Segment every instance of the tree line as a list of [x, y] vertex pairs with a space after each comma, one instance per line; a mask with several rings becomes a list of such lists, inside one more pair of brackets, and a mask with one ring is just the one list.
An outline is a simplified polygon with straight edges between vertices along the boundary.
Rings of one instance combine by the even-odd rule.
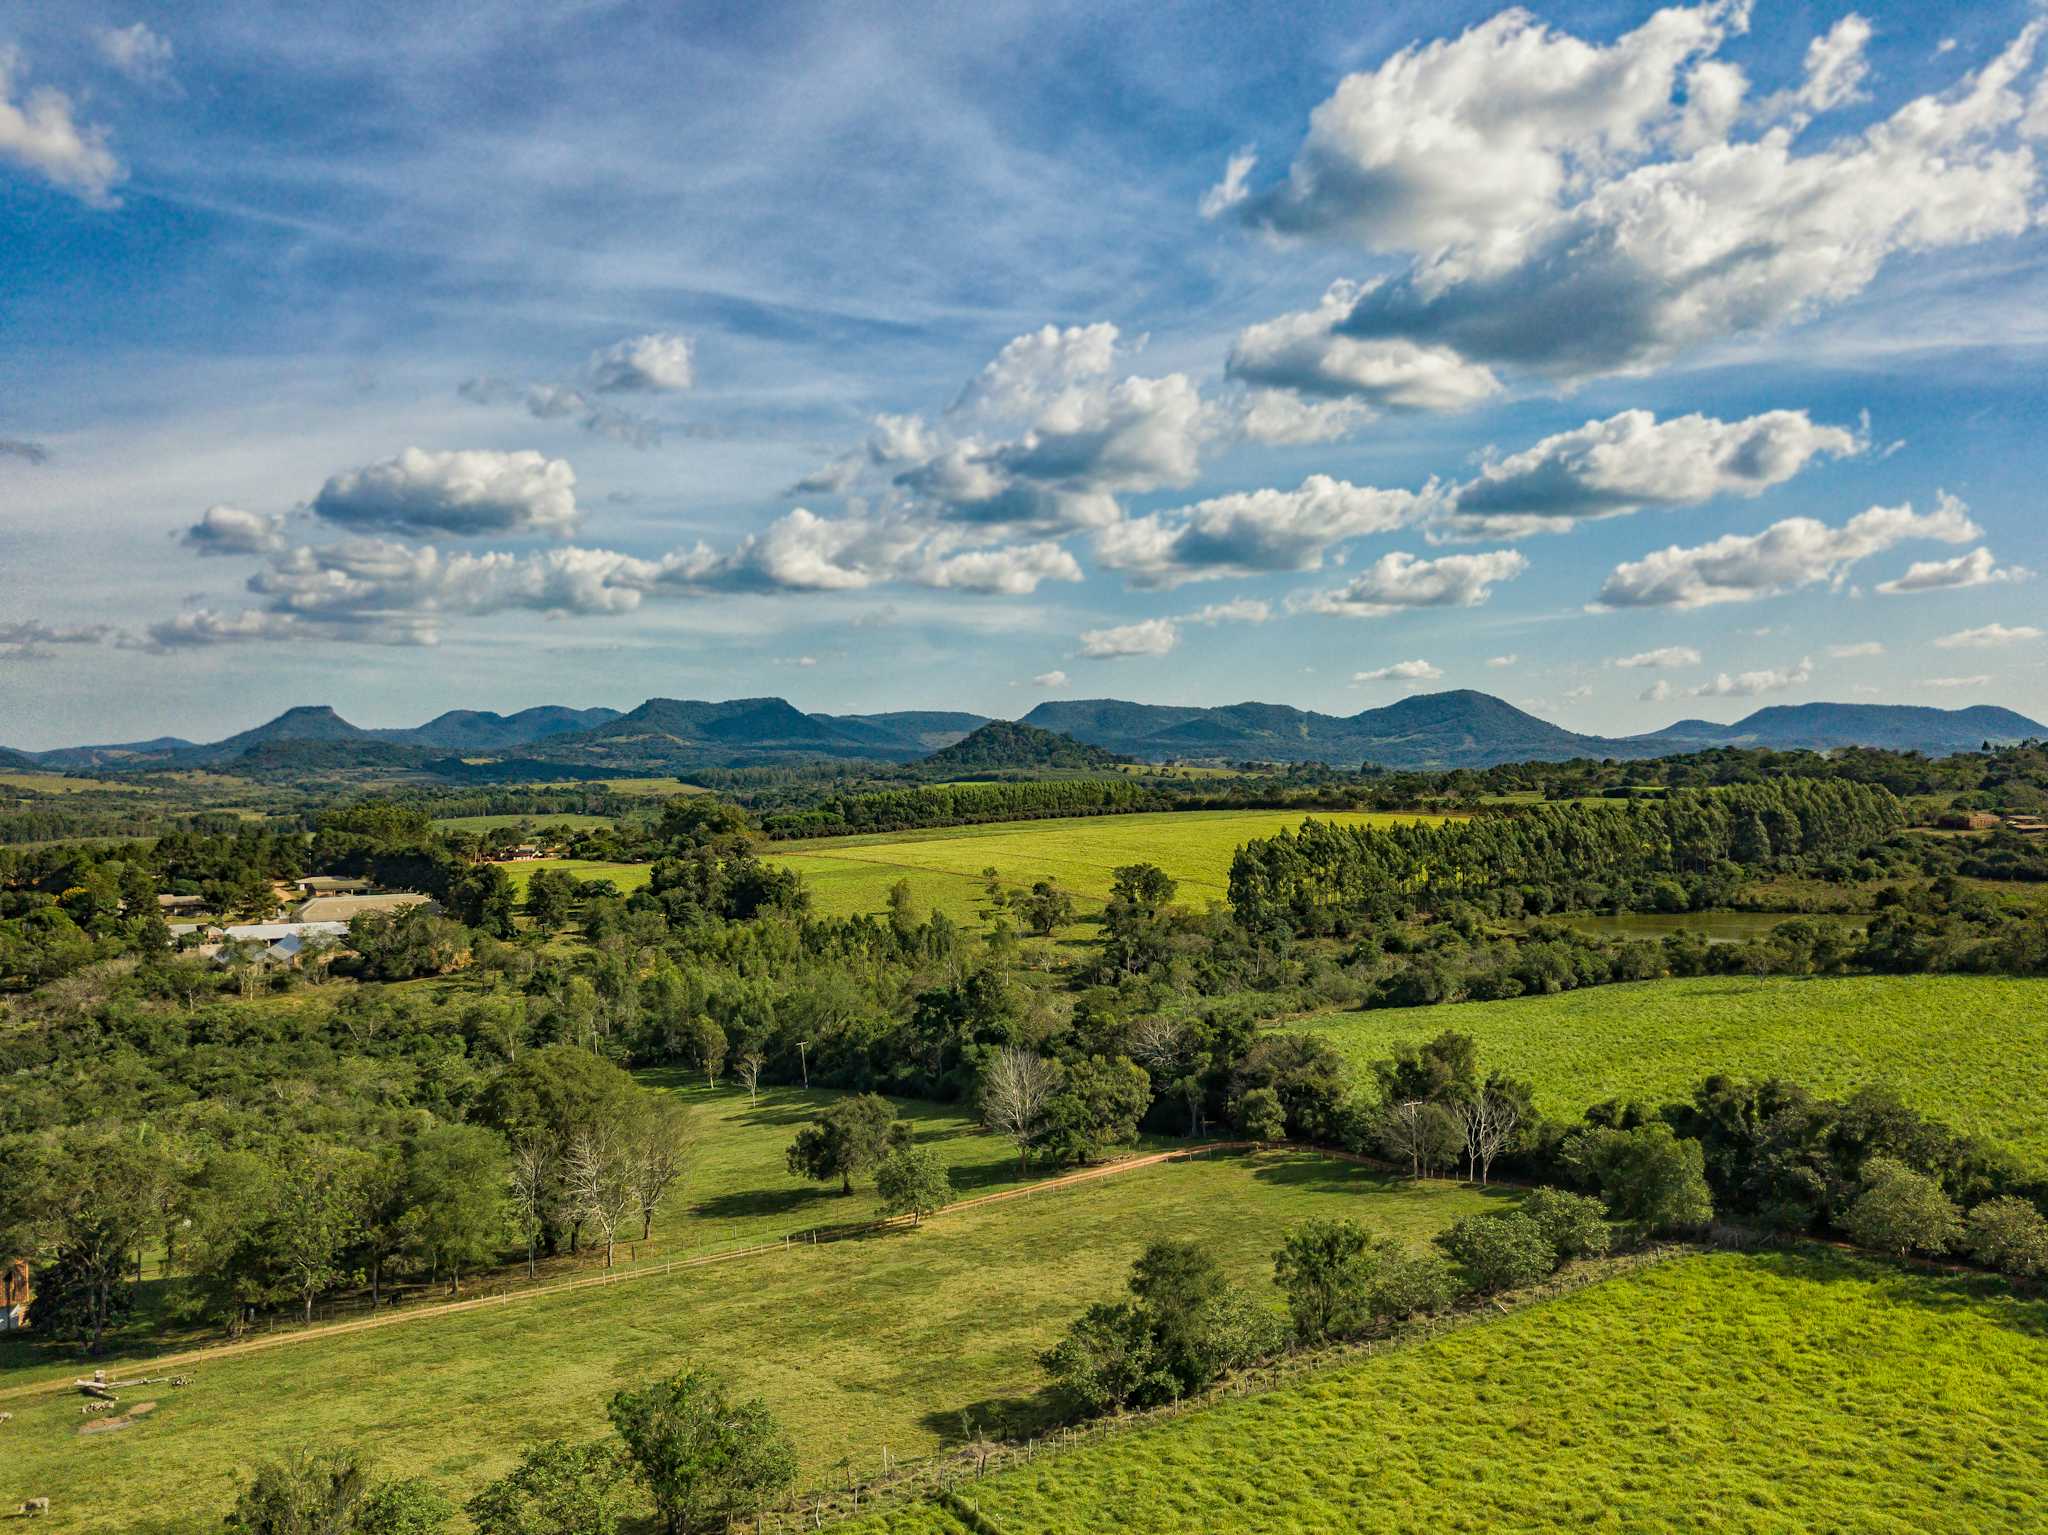
[[1279, 926], [1304, 935], [1330, 932], [1341, 923], [1391, 913], [1404, 895], [1429, 905], [1509, 888], [1549, 891], [1557, 909], [1659, 909], [1668, 885], [1681, 905], [1702, 905], [1686, 886], [1727, 886], [1750, 874], [1854, 853], [1904, 826], [1903, 810], [1888, 790], [1844, 781], [1787, 779], [1605, 804], [1548, 805], [1435, 825], [1355, 826], [1308, 820], [1299, 830], [1249, 842], [1235, 855], [1230, 876], [1231, 908], [1247, 927]]

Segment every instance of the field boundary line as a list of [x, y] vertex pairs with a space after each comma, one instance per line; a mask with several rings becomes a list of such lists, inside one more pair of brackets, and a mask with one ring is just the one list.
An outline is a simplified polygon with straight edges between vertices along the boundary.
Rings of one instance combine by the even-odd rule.
[[[911, 1216], [895, 1216], [835, 1229], [827, 1236], [808, 1230], [735, 1249], [686, 1257], [624, 1271], [614, 1269], [530, 1288], [397, 1310], [390, 1313], [138, 1359], [132, 1362], [135, 1368], [180, 1368], [438, 1317], [516, 1304], [522, 1301], [663, 1276], [684, 1270], [787, 1252], [799, 1246], [821, 1245], [915, 1226]], [[1058, 1191], [1130, 1172], [1218, 1152], [1258, 1149], [1260, 1142], [1237, 1140], [1208, 1142], [1123, 1159], [1063, 1175], [950, 1203], [926, 1218], [932, 1219], [1036, 1194]], [[0, 1400], [19, 1400], [74, 1390], [73, 1380], [51, 1379], [0, 1388]]]

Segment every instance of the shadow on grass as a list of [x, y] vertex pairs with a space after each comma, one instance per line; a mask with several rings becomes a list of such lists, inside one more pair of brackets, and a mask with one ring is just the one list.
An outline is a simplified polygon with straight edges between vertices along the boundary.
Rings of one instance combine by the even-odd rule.
[[1049, 1387], [1027, 1396], [995, 1396], [961, 1406], [935, 1409], [920, 1416], [919, 1426], [939, 1439], [944, 1450], [953, 1450], [980, 1440], [1017, 1440], [1036, 1436], [1064, 1421], [1060, 1401]]
[[861, 1198], [858, 1189], [852, 1196], [842, 1195], [836, 1186], [792, 1186], [783, 1188], [726, 1193], [698, 1202], [689, 1212], [695, 1217], [719, 1220], [734, 1220], [756, 1217], [792, 1217], [833, 1212], [835, 1206], [851, 1207]]
[[2023, 1293], [2016, 1285], [1996, 1275], [1948, 1272], [1866, 1254], [1845, 1252], [1809, 1243], [1757, 1250], [1752, 1258], [1786, 1280], [1821, 1286], [1851, 1283], [1875, 1286], [1886, 1301], [1949, 1316], [1973, 1315], [2033, 1339], [2048, 1340], [2048, 1297], [2036, 1286]]

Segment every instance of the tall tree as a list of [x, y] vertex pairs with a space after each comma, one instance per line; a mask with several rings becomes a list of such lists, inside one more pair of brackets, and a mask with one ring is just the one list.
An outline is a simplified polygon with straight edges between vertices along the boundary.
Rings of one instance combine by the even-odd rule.
[[714, 1515], [729, 1515], [762, 1502], [794, 1481], [797, 1461], [789, 1438], [761, 1399], [734, 1400], [724, 1382], [707, 1370], [692, 1368], [637, 1388], [614, 1395], [607, 1410], [636, 1477], [648, 1490], [667, 1535], [680, 1535], [707, 1527]]

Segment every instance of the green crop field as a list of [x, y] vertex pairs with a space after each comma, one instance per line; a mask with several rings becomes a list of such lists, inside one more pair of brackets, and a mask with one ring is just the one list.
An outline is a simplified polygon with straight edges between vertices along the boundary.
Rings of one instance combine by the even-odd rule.
[[[965, 1489], [979, 1529], [1022, 1535], [1116, 1531], [1147, 1535], [1337, 1535], [1341, 1532], [1640, 1531], [1701, 1532], [1909, 1531], [1921, 1535], [2042, 1529], [2048, 1512], [2048, 1302], [2017, 1299], [1998, 1282], [1945, 1280], [1810, 1249], [1765, 1255], [1716, 1254], [1673, 1261], [1316, 1378], [1043, 1460]], [[968, 1523], [923, 1503], [851, 1526], [863, 1535], [968, 1535]]]
[[[812, 892], [814, 909], [825, 915], [846, 916], [883, 911], [891, 885], [907, 878], [919, 908], [942, 910], [957, 921], [976, 925], [984, 902], [982, 869], [993, 866], [1010, 886], [1026, 885], [1050, 876], [1073, 894], [1084, 912], [1107, 902], [1114, 868], [1141, 862], [1155, 863], [1180, 882], [1178, 901], [1195, 909], [1226, 898], [1229, 868], [1235, 852], [1244, 842], [1300, 826], [1302, 811], [1242, 810], [1238, 811], [1167, 812], [985, 824], [913, 832], [816, 839], [773, 844], [764, 855], [769, 861], [798, 870]], [[1319, 817], [1342, 824], [1391, 824], [1425, 818], [1340, 811]]]
[[[603, 1403], [614, 1389], [693, 1362], [712, 1363], [768, 1402], [796, 1437], [805, 1483], [828, 1481], [844, 1456], [871, 1472], [886, 1449], [897, 1458], [927, 1453], [961, 1436], [964, 1423], [1028, 1433], [1044, 1416], [1036, 1356], [1086, 1304], [1119, 1292], [1130, 1263], [1150, 1240], [1167, 1235], [1206, 1242], [1235, 1273], [1264, 1287], [1281, 1228], [1309, 1214], [1345, 1212], [1417, 1244], [1461, 1215], [1514, 1198], [1445, 1184], [1413, 1185], [1305, 1153], [1280, 1152], [1160, 1166], [938, 1218], [918, 1230], [815, 1246], [320, 1339], [188, 1366], [191, 1386], [153, 1390], [157, 1411], [124, 1432], [84, 1439], [75, 1395], [11, 1398], [0, 1497], [50, 1496], [49, 1531], [128, 1529], [139, 1517], [192, 1518], [223, 1512], [251, 1463], [301, 1445], [361, 1445], [387, 1473], [427, 1475], [459, 1498], [507, 1467], [521, 1447], [554, 1436], [593, 1437], [604, 1430]], [[749, 1209], [787, 1194], [808, 1212], [820, 1199], [779, 1170], [758, 1169], [758, 1186], [736, 1201]], [[800, 1116], [763, 1103], [778, 1147]], [[821, 1200], [864, 1216], [871, 1195]], [[1001, 1148], [983, 1139], [967, 1163]]]
[[1575, 1113], [1612, 1097], [1654, 1103], [1685, 1097], [1709, 1073], [1787, 1078], [1820, 1091], [1839, 1092], [1867, 1085], [1890, 1086], [1908, 1103], [1961, 1129], [2005, 1143], [2030, 1158], [2048, 1160], [2048, 1079], [2030, 1067], [2048, 1048], [2048, 980], [1965, 975], [1833, 978], [1700, 978], [1597, 987], [1551, 996], [1421, 1009], [1386, 1009], [1326, 1015], [1299, 1025], [1326, 1037], [1360, 1069], [1395, 1045], [1452, 1029], [1478, 1040], [1482, 1062], [1533, 1082], [1540, 1107], [1553, 1114]]
[[582, 881], [610, 881], [622, 895], [646, 885], [651, 877], [651, 864], [623, 863], [569, 859], [539, 859], [502, 864], [522, 902], [534, 872], [542, 868], [559, 869]]

